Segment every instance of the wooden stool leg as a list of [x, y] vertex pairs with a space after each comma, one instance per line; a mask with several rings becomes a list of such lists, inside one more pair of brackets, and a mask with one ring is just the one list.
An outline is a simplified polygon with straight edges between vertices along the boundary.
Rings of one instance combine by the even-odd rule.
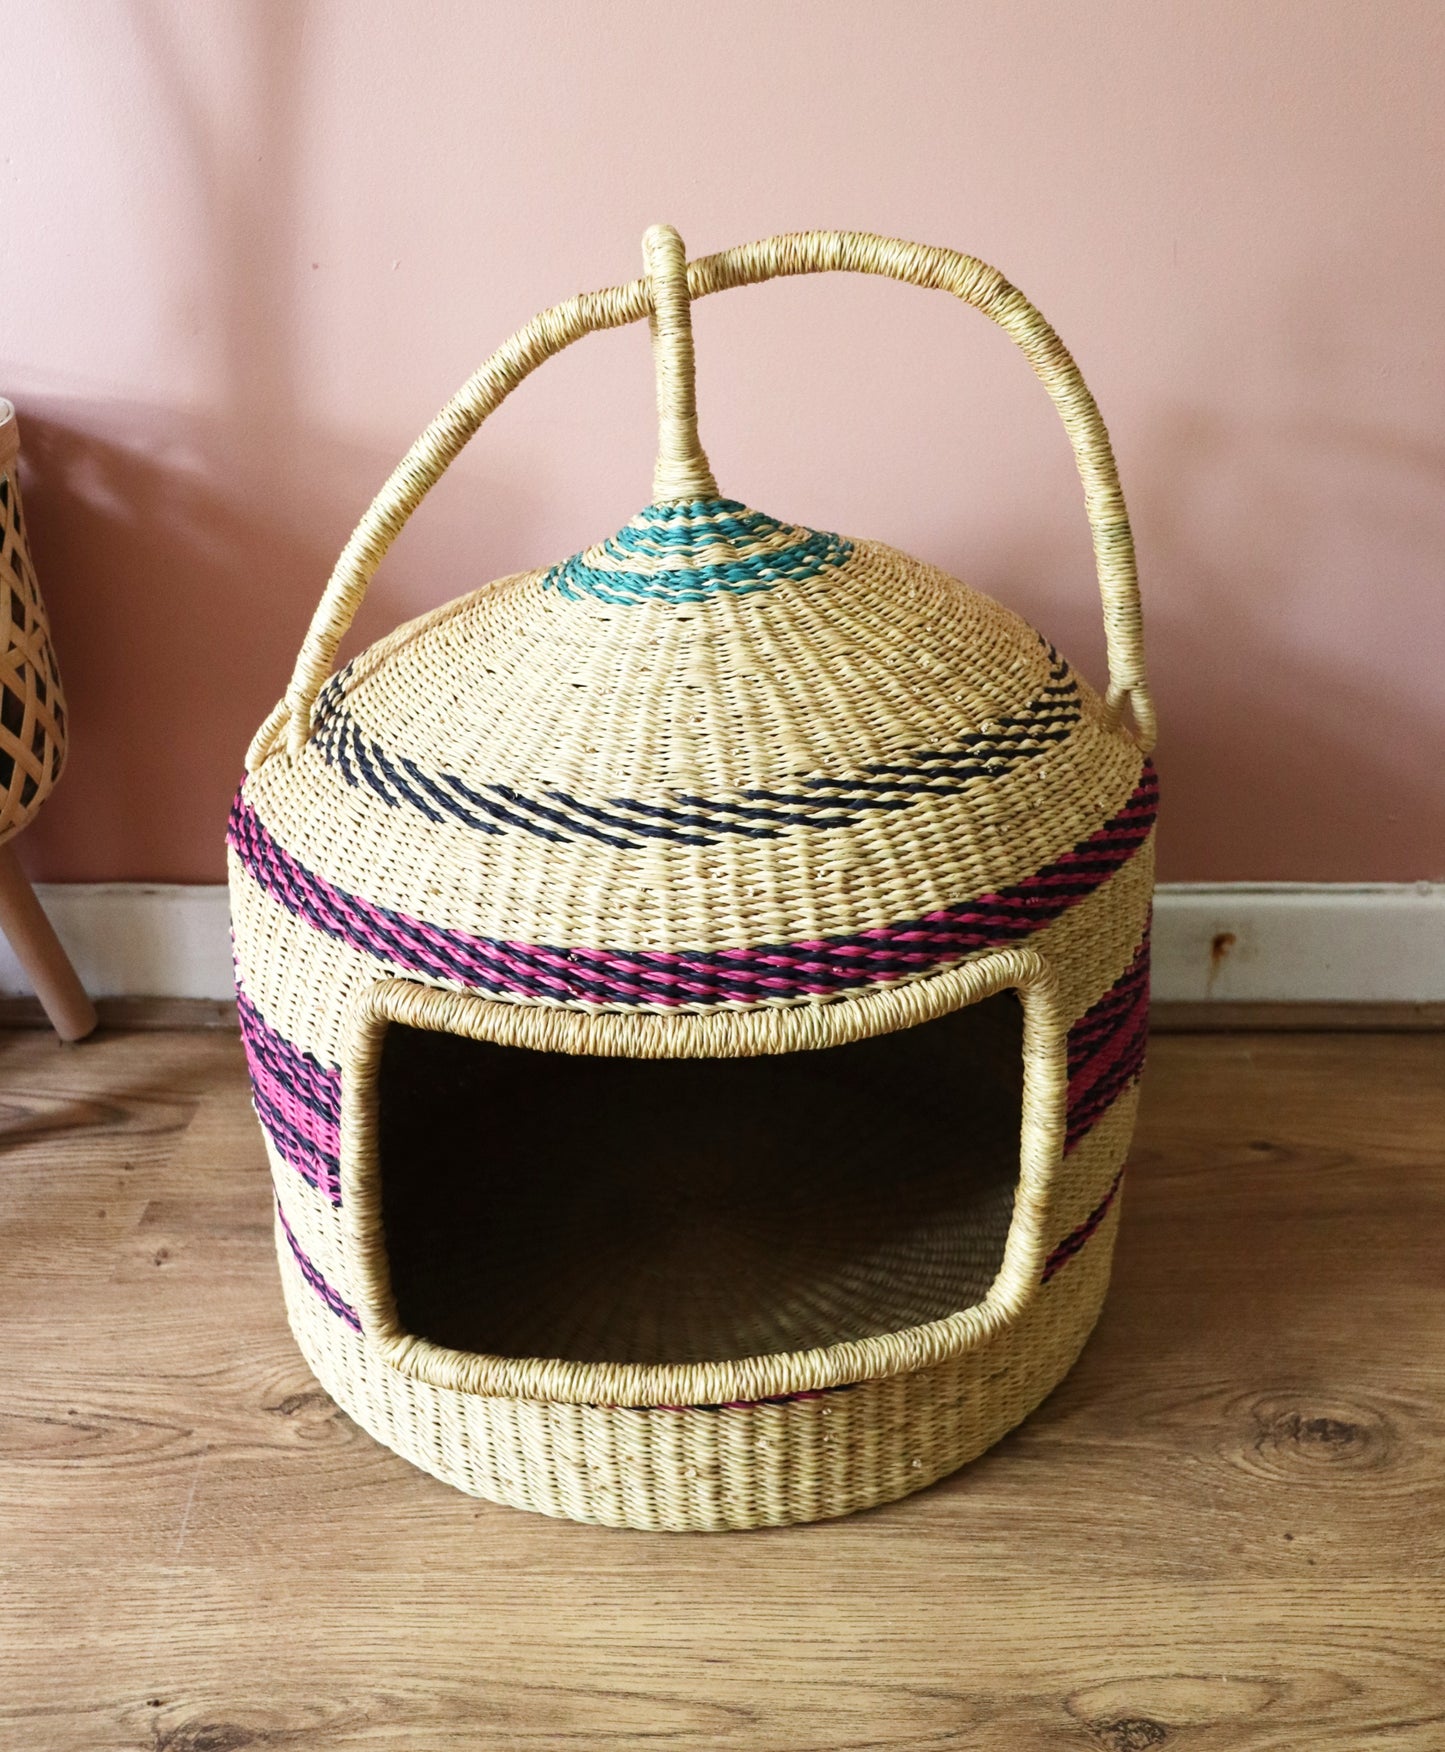
[[0, 928], [32, 982], [48, 1018], [61, 1040], [74, 1041], [86, 1036], [97, 1026], [96, 1012], [16, 856], [12, 842], [0, 846]]

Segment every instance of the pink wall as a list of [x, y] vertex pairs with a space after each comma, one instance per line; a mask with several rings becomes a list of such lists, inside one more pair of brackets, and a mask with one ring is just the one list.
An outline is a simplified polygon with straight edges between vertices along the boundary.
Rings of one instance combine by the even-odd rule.
[[[1140, 543], [1167, 791], [1163, 873], [1172, 878], [1409, 879], [1445, 875], [1440, 671], [1445, 642], [1445, 238], [1441, 217], [1445, 11], [1436, 0], [1057, 1], [683, 0], [491, 5], [461, 0], [33, 0], [5, 9], [6, 122], [0, 193], [0, 386], [22, 409], [33, 536], [72, 700], [75, 745], [70, 775], [23, 845], [33, 871], [51, 878], [216, 880], [224, 815], [248, 735], [278, 694], [333, 555], [394, 458], [479, 358], [546, 302], [636, 273], [645, 224], [669, 218], [696, 254], [783, 228], [862, 227], [956, 245], [993, 260], [1040, 304], [1078, 355], [1113, 430]], [[737, 292], [698, 307], [703, 433], [725, 491], [796, 520], [892, 540], [1020, 607], [1097, 678], [1101, 648], [1084, 519], [1064, 437], [1026, 366], [982, 319], [911, 289], [833, 278]], [[388, 562], [363, 622], [365, 634], [504, 571], [551, 561], [622, 523], [649, 494], [651, 385], [644, 330], [591, 339], [528, 384], [475, 444]]]

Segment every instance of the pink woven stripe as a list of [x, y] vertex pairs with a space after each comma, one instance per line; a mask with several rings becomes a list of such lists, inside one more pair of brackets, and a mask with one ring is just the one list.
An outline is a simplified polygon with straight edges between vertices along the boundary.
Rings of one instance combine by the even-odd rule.
[[[1148, 1031], [1150, 942], [1147, 929], [1125, 973], [1074, 1025], [1069, 1034], [1068, 1057], [1070, 1071], [1065, 1152], [1071, 1152], [1142, 1073]], [[1121, 1166], [1100, 1204], [1052, 1250], [1041, 1273], [1045, 1283], [1082, 1250], [1104, 1219], [1117, 1196], [1124, 1171]]]
[[277, 1154], [333, 1203], [340, 1202], [339, 1145], [340, 1069], [325, 1066], [290, 1042], [269, 1024], [249, 998], [237, 976], [238, 1017], [249, 1070], [255, 1111]]
[[1070, 1152], [1141, 1075], [1147, 1046], [1149, 1013], [1148, 990], [1148, 935], [1122, 979], [1070, 1030], [1069, 1047], [1070, 1074], [1065, 1150]]
[[323, 1117], [297, 1099], [294, 1091], [260, 1063], [253, 1063], [250, 1068], [253, 1090], [269, 1104], [284, 1120], [292, 1133], [315, 1148], [321, 1155], [333, 1159], [339, 1158], [340, 1145], [339, 1128], [336, 1123]]
[[1043, 1281], [1047, 1282], [1082, 1249], [1103, 1222], [1118, 1195], [1124, 1173], [1124, 1167], [1120, 1167], [1103, 1199], [1075, 1229], [1070, 1232], [1048, 1256], [1042, 1274]]
[[1143, 1047], [1147, 1034], [1150, 1001], [1149, 980], [1149, 947], [1147, 934], [1127, 971], [1116, 984], [1070, 1031], [1068, 1100], [1071, 1112], [1086, 1107], [1096, 1089], [1124, 1069], [1130, 1077], [1142, 1070]]
[[1068, 1045], [1068, 1062], [1071, 1076], [1097, 1052], [1102, 1044], [1115, 1037], [1127, 1018], [1134, 1013], [1141, 999], [1147, 1002], [1150, 970], [1150, 951], [1149, 934], [1147, 930], [1128, 967], [1116, 982], [1070, 1029]]
[[228, 838], [242, 864], [263, 888], [298, 918], [393, 967], [512, 997], [589, 1006], [701, 1007], [834, 998], [872, 983], [889, 983], [945, 967], [977, 952], [1026, 939], [1117, 873], [1149, 837], [1157, 805], [1157, 781], [1148, 762], [1126, 807], [1072, 850], [1016, 885], [903, 921], [844, 935], [710, 951], [645, 951], [545, 945], [473, 936], [376, 905], [315, 875], [275, 841], [243, 795], [235, 800]]

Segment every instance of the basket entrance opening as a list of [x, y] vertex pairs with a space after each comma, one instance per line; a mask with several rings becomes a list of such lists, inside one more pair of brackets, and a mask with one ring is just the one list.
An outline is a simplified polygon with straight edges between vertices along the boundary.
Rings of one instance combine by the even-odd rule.
[[832, 1048], [739, 1059], [626, 1059], [539, 1052], [393, 1023], [383, 1041], [377, 1095], [383, 1231], [399, 1318], [406, 1331], [461, 1351], [594, 1362], [688, 1362], [815, 1347], [917, 1326], [982, 1300], [1000, 1266], [1017, 1184], [1022, 1082], [1021, 1005], [1009, 991], [917, 1027]]

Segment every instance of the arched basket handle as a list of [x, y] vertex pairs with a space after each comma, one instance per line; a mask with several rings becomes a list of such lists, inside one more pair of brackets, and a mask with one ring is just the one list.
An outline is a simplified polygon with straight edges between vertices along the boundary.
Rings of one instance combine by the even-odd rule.
[[312, 707], [376, 569], [413, 511], [487, 417], [540, 363], [587, 334], [649, 318], [655, 335], [662, 442], [656, 486], [660, 496], [683, 496], [672, 483], [712, 479], [696, 438], [687, 301], [720, 291], [784, 276], [836, 271], [872, 274], [951, 294], [990, 317], [1017, 343], [1055, 404], [1073, 447], [1093, 539], [1108, 651], [1109, 684], [1104, 704], [1111, 724], [1131, 705], [1139, 744], [1146, 752], [1156, 740], [1155, 712], [1147, 683], [1134, 546], [1111, 445], [1096, 404], [1069, 352], [1039, 311], [993, 267], [960, 252], [854, 232], [808, 232], [778, 236], [685, 263], [685, 297], [681, 242], [668, 227], [654, 227], [644, 241], [649, 277], [575, 298], [542, 312], [494, 353], [423, 432], [380, 491], [344, 548], [309, 627], [284, 698], [259, 730], [247, 754], [250, 771], [284, 742], [297, 755], [310, 735]]

